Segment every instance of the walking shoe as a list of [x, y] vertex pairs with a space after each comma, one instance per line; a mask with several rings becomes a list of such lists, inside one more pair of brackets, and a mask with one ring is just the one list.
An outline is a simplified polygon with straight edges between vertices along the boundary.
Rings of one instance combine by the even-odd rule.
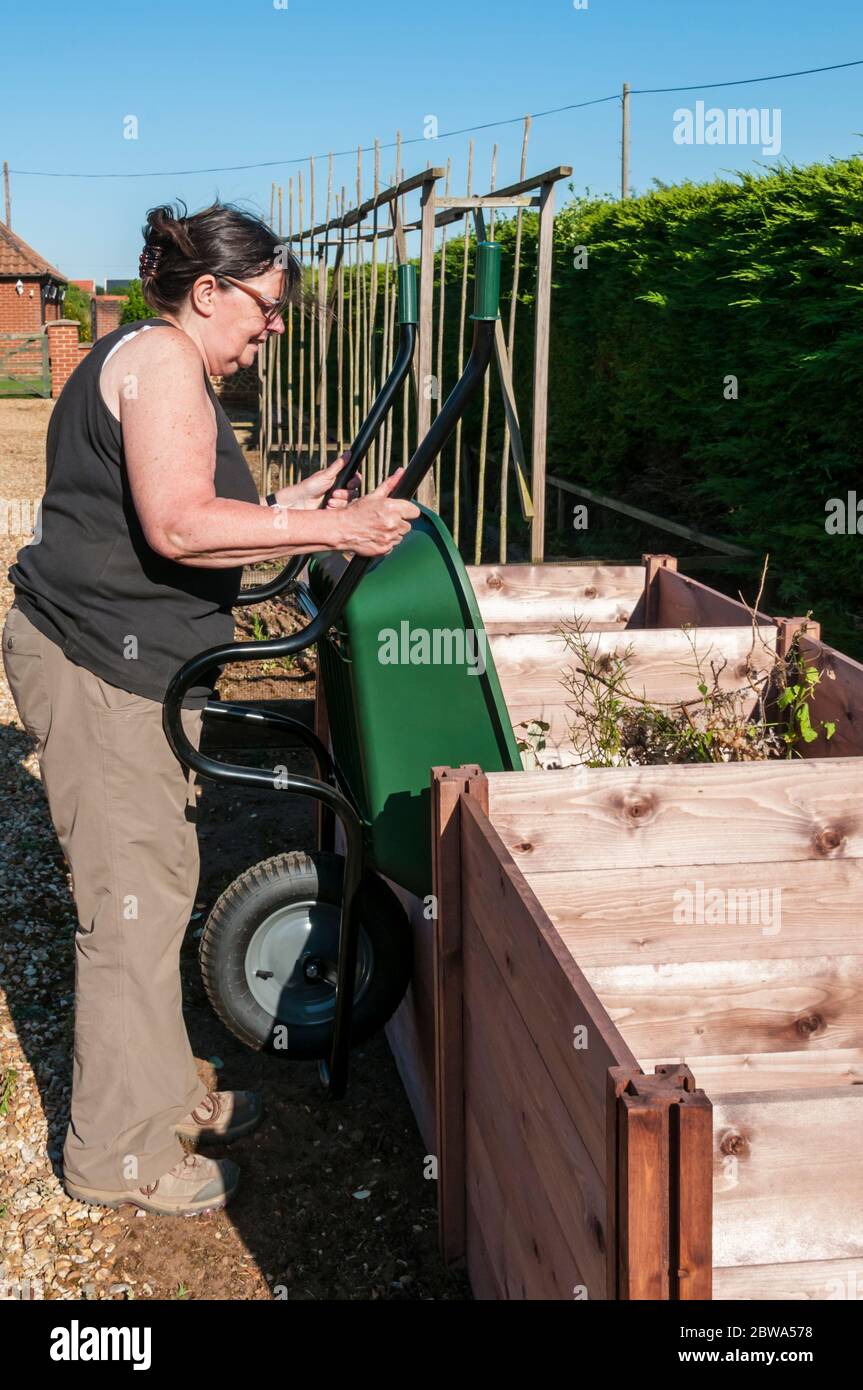
[[203, 1142], [229, 1142], [252, 1131], [262, 1119], [263, 1111], [259, 1096], [254, 1091], [213, 1091], [208, 1094], [191, 1113], [175, 1126], [175, 1131], [181, 1138], [198, 1139]]
[[229, 1159], [212, 1160], [190, 1152], [153, 1183], [118, 1191], [90, 1189], [70, 1181], [65, 1183], [65, 1190], [70, 1197], [93, 1205], [116, 1207], [129, 1203], [143, 1210], [166, 1215], [188, 1215], [223, 1208], [236, 1192], [239, 1181], [239, 1167]]

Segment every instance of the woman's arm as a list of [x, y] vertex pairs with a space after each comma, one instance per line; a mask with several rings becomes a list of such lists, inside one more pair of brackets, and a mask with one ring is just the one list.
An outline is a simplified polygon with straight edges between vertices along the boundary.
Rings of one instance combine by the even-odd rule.
[[398, 543], [418, 509], [413, 504], [387, 497], [398, 476], [394, 474], [380, 489], [351, 505], [320, 510], [278, 510], [215, 496], [214, 482], [217, 428], [215, 414], [203, 382], [203, 364], [197, 348], [184, 334], [161, 331], [141, 334], [116, 355], [123, 357], [124, 387], [119, 393], [120, 418], [131, 494], [147, 543], [160, 555], [186, 565], [209, 568], [226, 568], [296, 553], [347, 549], [363, 555], [384, 554]]

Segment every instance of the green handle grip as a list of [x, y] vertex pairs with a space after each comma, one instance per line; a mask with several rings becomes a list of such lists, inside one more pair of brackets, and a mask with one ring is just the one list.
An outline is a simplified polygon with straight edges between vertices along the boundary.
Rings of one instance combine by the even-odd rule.
[[417, 324], [418, 318], [417, 274], [415, 266], [408, 264], [398, 266], [398, 291], [399, 321], [400, 325], [411, 324]]
[[492, 242], [480, 242], [476, 247], [475, 298], [474, 312], [470, 317], [475, 320], [492, 321], [499, 319], [499, 303], [502, 254], [500, 244]]

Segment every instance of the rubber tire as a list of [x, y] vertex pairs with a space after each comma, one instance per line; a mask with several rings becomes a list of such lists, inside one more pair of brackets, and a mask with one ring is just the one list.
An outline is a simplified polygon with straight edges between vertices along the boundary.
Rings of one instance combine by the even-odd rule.
[[[246, 870], [224, 891], [212, 909], [202, 934], [199, 956], [204, 986], [211, 1006], [230, 1032], [248, 1047], [292, 1060], [310, 1060], [328, 1057], [333, 1029], [329, 1020], [305, 1024], [290, 1023], [286, 1046], [274, 1047], [272, 1041], [277, 1020], [252, 996], [245, 974], [245, 956], [255, 931], [271, 913], [297, 899], [321, 901], [338, 906], [341, 901], [344, 860], [337, 854], [292, 852], [276, 855]], [[360, 929], [368, 936], [374, 955], [374, 970], [365, 992], [354, 1007], [351, 1046], [357, 1046], [383, 1027], [403, 999], [412, 974], [412, 942], [408, 918], [396, 895], [379, 876], [369, 871], [360, 887]]]

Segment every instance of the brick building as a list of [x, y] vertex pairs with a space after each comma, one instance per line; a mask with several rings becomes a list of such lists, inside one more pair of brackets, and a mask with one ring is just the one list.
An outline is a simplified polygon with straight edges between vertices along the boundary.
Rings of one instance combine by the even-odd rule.
[[0, 333], [32, 333], [41, 331], [44, 325], [62, 319], [62, 304], [67, 278], [18, 236], [4, 223], [0, 221]]

